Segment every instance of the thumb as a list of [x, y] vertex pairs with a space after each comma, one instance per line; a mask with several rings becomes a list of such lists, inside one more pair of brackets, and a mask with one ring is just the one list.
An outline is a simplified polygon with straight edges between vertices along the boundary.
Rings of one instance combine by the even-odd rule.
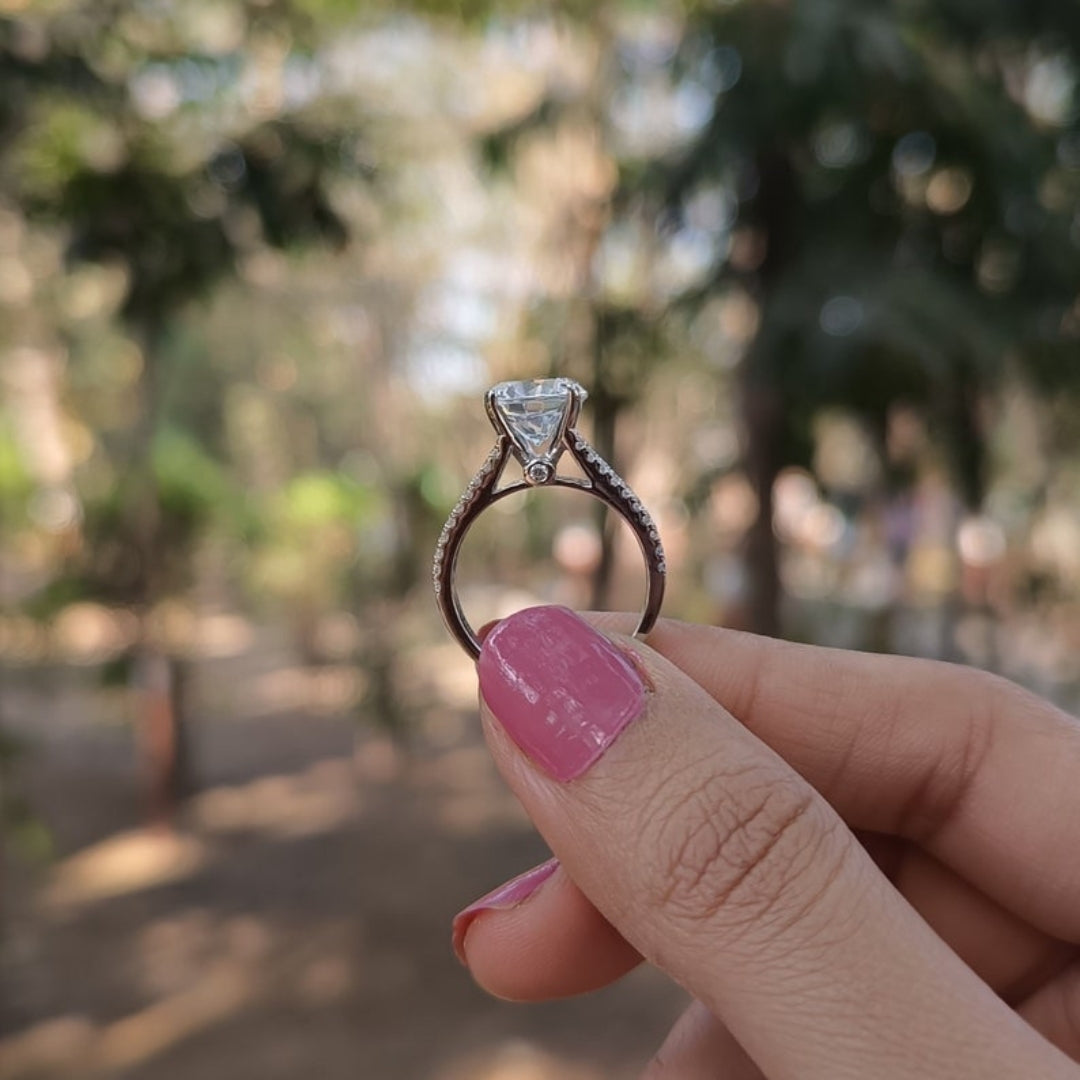
[[485, 730], [497, 764], [572, 879], [627, 940], [719, 1016], [766, 1075], [776, 1080], [865, 1075], [888, 1078], [1075, 1076], [1071, 1065], [1013, 1014], [940, 940], [891, 887], [829, 805], [798, 774], [689, 678], [657, 654], [632, 639], [608, 639], [564, 608], [537, 608], [518, 613], [495, 627], [485, 640], [478, 666]]

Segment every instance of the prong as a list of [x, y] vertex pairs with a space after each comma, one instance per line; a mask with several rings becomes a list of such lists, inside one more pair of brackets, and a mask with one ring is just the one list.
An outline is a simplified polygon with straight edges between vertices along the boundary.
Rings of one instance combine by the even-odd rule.
[[579, 417], [585, 397], [584, 389], [574, 380], [564, 379], [565, 383], [570, 393], [570, 404], [564, 415], [556, 443], [556, 450], [555, 463], [565, 448], [568, 431], [574, 428]]
[[507, 429], [503, 420], [495, 407], [494, 398], [495, 387], [493, 386], [486, 391], [485, 396], [485, 409], [489, 419], [497, 434], [510, 437], [510, 433]]

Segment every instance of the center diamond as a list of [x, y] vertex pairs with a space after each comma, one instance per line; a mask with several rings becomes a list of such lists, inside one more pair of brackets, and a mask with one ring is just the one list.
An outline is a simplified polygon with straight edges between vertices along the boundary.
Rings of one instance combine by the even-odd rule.
[[507, 431], [522, 450], [532, 457], [547, 457], [554, 448], [572, 404], [575, 391], [582, 401], [586, 392], [570, 379], [557, 378], [519, 381], [501, 383], [493, 388], [491, 399], [496, 411], [506, 426]]

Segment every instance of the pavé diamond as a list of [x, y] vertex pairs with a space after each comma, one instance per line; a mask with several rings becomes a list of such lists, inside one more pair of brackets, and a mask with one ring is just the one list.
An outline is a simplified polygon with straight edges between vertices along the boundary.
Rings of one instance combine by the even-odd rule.
[[575, 391], [583, 401], [586, 392], [567, 378], [537, 379], [502, 383], [493, 388], [492, 401], [495, 409], [522, 450], [532, 456], [545, 456], [553, 450], [570, 407]]

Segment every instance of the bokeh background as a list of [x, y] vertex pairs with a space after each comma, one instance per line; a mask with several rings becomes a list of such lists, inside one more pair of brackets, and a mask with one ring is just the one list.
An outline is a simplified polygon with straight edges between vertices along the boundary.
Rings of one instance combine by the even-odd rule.
[[[448, 925], [455, 910], [544, 854], [478, 743], [472, 666], [438, 624], [428, 564], [442, 521], [492, 442], [481, 395], [497, 379], [565, 373], [590, 388], [585, 428], [654, 510], [670, 555], [669, 615], [836, 645], [940, 657], [993, 668], [1073, 707], [1080, 688], [1080, 9], [1070, 0], [715, 0], [697, 3], [368, 4], [326, 0], [0, 0], [0, 772], [4, 867], [0, 920], [0, 1078], [615, 1080], [632, 1076], [680, 1004], [679, 994], [647, 970], [586, 1001], [524, 1008], [486, 1000], [449, 954]], [[642, 572], [630, 537], [573, 494], [545, 492], [491, 511], [470, 539], [461, 573], [466, 607], [475, 623], [539, 601], [636, 608]]]

